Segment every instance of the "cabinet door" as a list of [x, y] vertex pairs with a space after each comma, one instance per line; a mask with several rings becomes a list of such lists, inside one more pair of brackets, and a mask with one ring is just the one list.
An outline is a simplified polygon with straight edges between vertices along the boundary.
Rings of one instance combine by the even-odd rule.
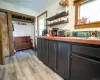
[[83, 57], [73, 54], [72, 57], [72, 65], [71, 76], [71, 80], [100, 80], [100, 62], [93, 60]]
[[44, 64], [48, 65], [48, 40], [44, 40], [43, 38], [42, 43], [42, 48], [41, 46], [42, 50], [42, 60]]
[[48, 48], [49, 52], [49, 66], [52, 70], [56, 71], [56, 59], [57, 49], [57, 45], [55, 41], [49, 41], [49, 50]]
[[57, 73], [61, 76], [66, 80], [69, 78], [70, 74], [69, 72], [70, 70], [69, 65], [70, 67], [69, 61], [71, 60], [69, 60], [71, 56], [70, 55], [70, 45], [67, 43], [62, 42], [58, 42], [58, 51], [57, 64]]
[[40, 60], [42, 60], [41, 48], [41, 39], [37, 39], [37, 55]]

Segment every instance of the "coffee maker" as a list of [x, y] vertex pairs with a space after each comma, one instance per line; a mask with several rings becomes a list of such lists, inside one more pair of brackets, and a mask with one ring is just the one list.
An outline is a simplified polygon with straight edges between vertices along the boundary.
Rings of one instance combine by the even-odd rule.
[[58, 36], [58, 32], [59, 28], [52, 28], [52, 35], [54, 36]]

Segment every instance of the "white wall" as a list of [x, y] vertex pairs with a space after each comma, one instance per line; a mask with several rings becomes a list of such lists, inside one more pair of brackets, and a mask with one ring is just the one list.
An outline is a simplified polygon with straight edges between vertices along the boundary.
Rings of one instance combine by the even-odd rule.
[[[74, 29], [75, 17], [75, 8], [73, 2], [73, 0], [69, 0], [69, 7], [67, 8], [66, 6], [66, 8], [59, 6], [59, 4], [60, 0], [58, 0], [58, 1], [43, 11], [47, 10], [48, 12], [48, 17], [49, 17], [56, 14], [57, 13], [61, 12], [62, 11], [67, 10], [65, 11], [69, 10], [69, 17], [68, 15], [69, 19], [69, 23], [61, 25], [56, 26], [58, 25], [54, 26], [55, 27], [63, 29], [70, 29], [72, 32], [73, 30], [80, 31], [93, 30], [100, 30], [100, 28], [94, 28], [80, 29]], [[42, 13], [42, 12], [41, 11], [41, 13]], [[95, 26], [94, 25], [94, 27], [95, 27]]]
[[[13, 35], [14, 37], [20, 37], [20, 36], [30, 36], [30, 37], [33, 41], [32, 43], [33, 43], [33, 46], [34, 46], [34, 25], [32, 23], [26, 23], [26, 25], [20, 25], [16, 23], [19, 23], [17, 21], [12, 21], [13, 25], [14, 25], [14, 31], [13, 31]], [[23, 22], [20, 22], [20, 23], [23, 23]], [[25, 23], [25, 22], [24, 23]]]
[[[12, 4], [7, 2], [3, 1], [0, 0], [0, 8], [9, 10], [21, 13], [29, 15], [34, 16], [36, 17], [38, 14], [38, 13], [34, 11], [27, 8], [26, 8]], [[37, 30], [37, 21], [36, 20], [34, 25], [35, 27], [35, 33]], [[36, 35], [37, 37], [37, 32]], [[34, 34], [34, 31], [33, 32]]]
[[37, 16], [38, 13], [34, 11], [27, 8], [26, 8], [16, 5], [3, 1], [0, 1], [0, 8], [9, 10], [21, 13], [34, 16]]

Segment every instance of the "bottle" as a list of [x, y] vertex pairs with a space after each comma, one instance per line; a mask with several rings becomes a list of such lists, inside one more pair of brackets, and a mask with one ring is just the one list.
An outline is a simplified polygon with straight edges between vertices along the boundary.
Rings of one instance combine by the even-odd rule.
[[52, 36], [52, 28], [49, 28], [49, 36]]

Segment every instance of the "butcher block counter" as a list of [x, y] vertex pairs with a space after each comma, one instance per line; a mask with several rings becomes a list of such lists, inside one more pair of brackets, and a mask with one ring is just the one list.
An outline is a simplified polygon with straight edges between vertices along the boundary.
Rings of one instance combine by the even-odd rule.
[[91, 80], [95, 79], [94, 80], [98, 79], [100, 80], [100, 39], [92, 38], [93, 37], [89, 38], [72, 37], [55, 37], [39, 36], [41, 37], [37, 37], [37, 50], [38, 54], [37, 55], [40, 60], [51, 69], [54, 71], [63, 78], [65, 79], [63, 80]]
[[46, 39], [53, 40], [63, 41], [74, 42], [80, 43], [91, 44], [100, 45], [100, 39], [97, 39], [93, 38], [95, 39], [90, 38], [86, 38], [82, 37], [84, 38], [76, 37], [54, 37], [44, 36], [40, 36], [36, 38]]

